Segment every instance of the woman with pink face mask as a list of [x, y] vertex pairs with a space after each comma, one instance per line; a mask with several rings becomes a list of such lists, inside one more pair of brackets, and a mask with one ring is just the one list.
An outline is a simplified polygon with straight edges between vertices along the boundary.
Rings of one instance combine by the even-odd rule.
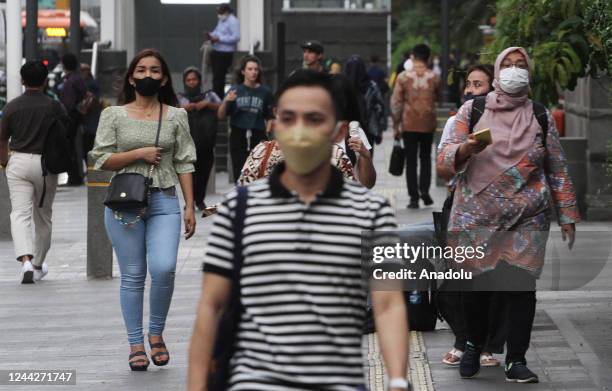
[[471, 129], [475, 132], [489, 128], [492, 142], [480, 141], [469, 129], [475, 100], [467, 101], [459, 110], [456, 117], [456, 125], [438, 151], [437, 164], [438, 174], [446, 179], [456, 177], [456, 185], [448, 229], [448, 243], [456, 248], [461, 247], [485, 248], [483, 256], [468, 258], [456, 267], [473, 272], [474, 278], [466, 283], [463, 299], [463, 308], [466, 319], [467, 344], [459, 366], [461, 378], [473, 378], [480, 370], [480, 354], [484, 345], [482, 328], [486, 326], [487, 313], [481, 309], [494, 290], [505, 296], [512, 325], [507, 334], [506, 381], [525, 383], [539, 382], [537, 375], [527, 368], [525, 357], [529, 344], [536, 304], [535, 286], [543, 266], [545, 251], [554, 208], [558, 217], [563, 237], [572, 249], [575, 235], [575, 225], [580, 219], [576, 202], [576, 197], [556, 128], [549, 111], [528, 98], [531, 67], [530, 58], [522, 47], [509, 47], [500, 54], [495, 63], [494, 90], [485, 97], [483, 113]]

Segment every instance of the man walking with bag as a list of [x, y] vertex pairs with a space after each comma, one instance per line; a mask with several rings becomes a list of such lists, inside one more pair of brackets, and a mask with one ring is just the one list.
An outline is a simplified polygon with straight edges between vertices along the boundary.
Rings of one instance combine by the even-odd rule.
[[[269, 177], [229, 193], [221, 205], [213, 225], [203, 268], [204, 283], [190, 349], [188, 389], [193, 390], [350, 390], [365, 390], [362, 351], [362, 328], [366, 310], [366, 287], [362, 279], [361, 256], [361, 231], [395, 230], [396, 224], [389, 202], [356, 183], [344, 181], [341, 173], [330, 164], [332, 145], [339, 139], [339, 118], [343, 105], [329, 75], [311, 70], [298, 70], [287, 79], [277, 94], [275, 136], [286, 161], [277, 165]], [[406, 374], [408, 345], [407, 317], [402, 293], [398, 291], [372, 291], [375, 320], [391, 391], [409, 390]], [[235, 326], [234, 341], [228, 341], [226, 327], [219, 327], [219, 320], [228, 303], [236, 303], [238, 298], [240, 303], [229, 326]], [[221, 377], [208, 374], [226, 366], [227, 389], [212, 383]], [[218, 346], [232, 349], [223, 363], [219, 358]]]
[[[46, 96], [43, 91], [48, 72], [44, 64], [39, 61], [29, 61], [21, 67], [22, 82], [26, 89], [24, 94], [8, 103], [5, 107], [0, 129], [0, 165], [5, 166], [12, 208], [11, 215], [11, 230], [17, 259], [22, 265], [20, 275], [20, 283], [31, 283], [41, 279], [48, 273], [45, 257], [51, 245], [52, 207], [57, 185], [57, 175], [49, 174], [43, 177], [42, 155], [45, 145], [46, 137], [52, 126], [61, 126], [61, 122], [65, 120], [65, 113], [61, 104]], [[34, 223], [34, 239], [32, 235], [32, 219]], [[12, 153], [9, 160], [9, 146]]]

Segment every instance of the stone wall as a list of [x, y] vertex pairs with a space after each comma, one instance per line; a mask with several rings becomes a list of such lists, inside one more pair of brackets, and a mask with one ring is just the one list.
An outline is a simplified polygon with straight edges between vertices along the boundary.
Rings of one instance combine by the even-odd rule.
[[612, 148], [612, 107], [610, 96], [612, 85], [610, 78], [586, 78], [580, 80], [575, 90], [566, 92], [566, 132], [567, 136], [582, 137], [586, 138], [586, 210], [585, 217], [589, 220], [612, 220], [612, 176], [607, 168], [607, 160]]

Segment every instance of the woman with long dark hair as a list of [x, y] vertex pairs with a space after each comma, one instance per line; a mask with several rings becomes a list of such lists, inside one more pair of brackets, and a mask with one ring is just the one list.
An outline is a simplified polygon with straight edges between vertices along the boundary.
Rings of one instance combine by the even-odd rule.
[[[175, 186], [180, 183], [185, 204], [184, 213], [185, 236], [188, 240], [195, 232], [195, 219], [192, 186], [192, 174], [196, 157], [195, 147], [189, 132], [189, 124], [185, 110], [176, 108], [177, 98], [173, 90], [169, 68], [159, 52], [150, 48], [137, 54], [130, 64], [124, 79], [119, 101], [122, 105], [109, 107], [102, 112], [91, 157], [95, 160], [95, 168], [123, 173], [137, 173], [148, 177], [151, 164], [155, 167], [151, 176], [152, 181], [149, 205], [143, 216], [139, 210], [114, 212], [110, 208], [105, 208], [105, 223], [107, 232], [116, 254], [121, 273], [120, 302], [131, 351], [129, 357], [130, 368], [135, 371], [145, 371], [150, 363], [145, 351], [142, 322], [144, 288], [148, 268], [151, 277], [150, 300], [149, 340], [152, 361], [159, 366], [167, 365], [170, 357], [162, 336], [173, 293], [175, 272], [181, 229], [181, 212]], [[160, 120], [159, 145], [154, 146]]]
[[273, 95], [269, 88], [261, 84], [261, 63], [257, 57], [249, 55], [242, 59], [237, 76], [237, 84], [231, 87], [219, 108], [218, 115], [219, 119], [223, 120], [230, 115], [230, 149], [234, 182], [238, 179], [243, 166], [252, 149], [262, 141], [267, 139], [266, 131], [270, 124], [269, 119], [273, 118]]

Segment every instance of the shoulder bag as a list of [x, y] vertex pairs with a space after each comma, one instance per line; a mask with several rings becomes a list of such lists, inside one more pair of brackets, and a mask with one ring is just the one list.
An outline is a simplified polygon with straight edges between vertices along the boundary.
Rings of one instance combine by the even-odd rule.
[[[136, 173], [123, 173], [115, 175], [111, 181], [103, 204], [115, 212], [115, 217], [125, 225], [132, 225], [139, 221], [145, 213], [149, 203], [150, 193], [150, 189], [152, 182], [152, 173], [156, 165], [152, 164], [146, 177], [144, 175]], [[135, 219], [130, 222], [123, 221], [121, 211], [140, 210]], [[155, 141], [155, 147], [157, 148], [159, 144], [159, 140], [162, 123], [163, 106], [160, 102], [160, 111], [156, 136]]]

